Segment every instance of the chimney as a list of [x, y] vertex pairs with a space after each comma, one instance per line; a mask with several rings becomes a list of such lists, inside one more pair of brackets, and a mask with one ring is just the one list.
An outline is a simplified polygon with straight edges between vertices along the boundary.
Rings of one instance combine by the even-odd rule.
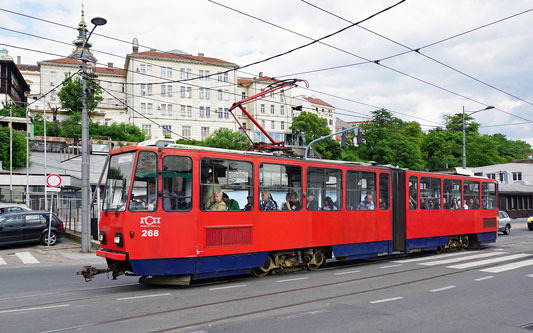
[[156, 52], [156, 49], [155, 48], [151, 48], [150, 51], [152, 52]]
[[21, 63], [21, 56], [17, 56], [17, 65], [20, 65]]
[[138, 39], [137, 38], [133, 38], [132, 43], [132, 49], [133, 53], [138, 53], [139, 47]]
[[204, 53], [198, 53], [198, 57], [204, 57]]
[[263, 72], [259, 72], [259, 77], [263, 77]]
[[113, 63], [112, 62], [108, 62], [107, 66], [109, 70], [110, 69], [113, 69]]

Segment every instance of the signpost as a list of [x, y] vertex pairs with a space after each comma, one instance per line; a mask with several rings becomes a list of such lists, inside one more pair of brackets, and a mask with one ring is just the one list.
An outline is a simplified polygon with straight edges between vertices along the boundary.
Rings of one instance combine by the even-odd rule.
[[50, 209], [49, 222], [48, 233], [47, 246], [50, 246], [50, 242], [52, 223], [52, 219], [53, 197], [53, 192], [60, 192], [61, 178], [59, 175], [55, 174], [50, 174], [46, 179], [47, 186], [44, 190], [51, 192], [51, 200]]

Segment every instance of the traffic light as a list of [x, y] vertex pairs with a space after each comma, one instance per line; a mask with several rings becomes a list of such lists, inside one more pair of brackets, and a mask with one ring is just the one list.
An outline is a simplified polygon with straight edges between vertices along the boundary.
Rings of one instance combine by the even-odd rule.
[[363, 137], [363, 134], [361, 130], [359, 130], [357, 134], [357, 145], [363, 144], [367, 142], [366, 141]]
[[345, 147], [347, 143], [347, 137], [346, 132], [345, 132], [341, 134], [341, 147]]

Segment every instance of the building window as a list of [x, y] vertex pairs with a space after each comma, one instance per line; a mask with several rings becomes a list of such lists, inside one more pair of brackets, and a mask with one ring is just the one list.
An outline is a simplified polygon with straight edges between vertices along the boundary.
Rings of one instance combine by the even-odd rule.
[[182, 129], [182, 136], [186, 139], [191, 139], [191, 126], [183, 126]]
[[218, 94], [218, 100], [221, 101], [223, 100], [223, 93], [222, 89], [219, 89], [217, 90]]
[[140, 87], [141, 91], [141, 95], [144, 95], [142, 96], [146, 95], [146, 84], [141, 84]]
[[192, 98], [192, 89], [191, 87], [187, 87], [186, 92], [186, 98]]
[[52, 91], [50, 95], [51, 97], [51, 101], [55, 102], [57, 99], [57, 94], [55, 90], [53, 91]]
[[199, 80], [204, 80], [204, 72], [203, 70], [199, 70]]
[[272, 104], [270, 108], [271, 110], [270, 109], [271, 114], [275, 114], [275, 106], [273, 105]]
[[223, 108], [219, 107], [218, 110], [218, 118], [221, 119], [223, 118]]
[[168, 116], [172, 116], [172, 104], [167, 104], [167, 114]]
[[147, 136], [151, 136], [151, 125], [149, 124], [143, 124], [142, 126], [142, 130], [145, 134]]
[[218, 76], [218, 81], [221, 82], [228, 82], [228, 73], [226, 72], [224, 73], [219, 73]]
[[181, 105], [181, 117], [186, 117], [186, 107], [185, 105]]
[[271, 129], [275, 129], [275, 121], [271, 121]]
[[205, 99], [208, 100], [210, 99], [210, 88], [205, 88]]
[[229, 118], [229, 108], [224, 108], [224, 118]]
[[199, 108], [199, 114], [200, 118], [204, 118], [205, 116], [205, 107], [201, 106]]
[[145, 64], [141, 64], [139, 67], [139, 72], [143, 74], [147, 73], [146, 72], [146, 66]]
[[285, 102], [285, 97], [284, 90], [281, 90], [280, 95], [280, 100], [281, 102]]
[[246, 92], [242, 92], [241, 95], [242, 99], [246, 99]]
[[172, 87], [171, 85], [167, 85], [167, 95], [168, 97], [172, 97]]
[[172, 68], [170, 67], [161, 67], [161, 77], [164, 78], [172, 78]]
[[187, 69], [187, 76], [186, 74], [187, 79], [191, 79], [192, 77], [192, 71], [191, 69]]
[[181, 98], [185, 98], [185, 86], [180, 86], [180, 96]]
[[505, 173], [501, 172], [499, 174], [499, 181], [502, 182], [504, 181], [504, 174]]
[[185, 68], [180, 68], [180, 79], [185, 79], [186, 77], [186, 73]]
[[285, 113], [285, 107], [284, 105], [280, 105], [280, 115], [284, 115]]
[[163, 132], [163, 136], [170, 136], [171, 134], [171, 125], [164, 125], [162, 126]]
[[144, 114], [146, 113], [146, 103], [141, 103], [141, 113]]
[[166, 115], [166, 104], [162, 104], [160, 105], [161, 115]]
[[333, 120], [331, 119], [329, 119], [329, 125], [333, 125]]
[[261, 120], [261, 125], [264, 129], [265, 127], [265, 120]]
[[206, 107], [205, 110], [206, 108], [206, 114], [205, 112], [206, 118], [210, 118], [210, 107]]
[[205, 97], [205, 88], [199, 88], [199, 99], [204, 99]]
[[201, 140], [204, 140], [209, 137], [209, 127], [201, 127]]
[[265, 112], [265, 104], [261, 104], [260, 107], [260, 108], [261, 111], [260, 111], [263, 115]]
[[153, 104], [151, 103], [147, 103], [147, 114], [149, 115], [153, 114]]
[[152, 95], [152, 84], [147, 84], [147, 95], [150, 96]]
[[285, 128], [285, 122], [283, 121], [281, 121], [280, 127], [283, 131]]
[[513, 177], [513, 181], [518, 181], [522, 180], [522, 172], [514, 172], [512, 173]]
[[192, 106], [187, 106], [187, 117], [192, 118]]
[[166, 85], [161, 85], [161, 96], [164, 97], [166, 96]]
[[120, 85], [120, 91], [121, 93], [125, 93], [125, 85], [126, 84], [122, 83]]
[[225, 101], [229, 101], [229, 90], [225, 89], [224, 92], [224, 99]]

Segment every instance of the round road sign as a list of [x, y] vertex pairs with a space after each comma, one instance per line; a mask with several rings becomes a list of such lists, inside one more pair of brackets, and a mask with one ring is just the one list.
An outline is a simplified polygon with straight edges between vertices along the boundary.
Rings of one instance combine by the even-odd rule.
[[55, 174], [51, 174], [47, 177], [46, 181], [48, 186], [53, 187], [59, 187], [61, 184], [61, 178], [59, 175]]

